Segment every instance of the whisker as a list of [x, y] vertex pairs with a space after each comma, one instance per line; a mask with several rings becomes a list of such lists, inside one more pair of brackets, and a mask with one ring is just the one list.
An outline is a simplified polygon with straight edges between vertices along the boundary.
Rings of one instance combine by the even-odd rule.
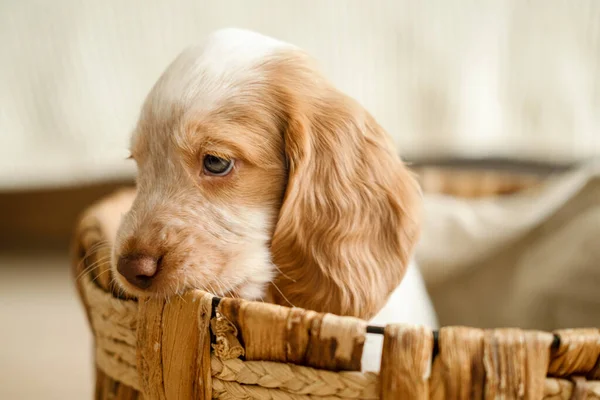
[[227, 289], [227, 286], [220, 278], [216, 277], [217, 283], [218, 283], [221, 290], [221, 296], [225, 296], [226, 294], [232, 298], [239, 298], [237, 295], [230, 290]]
[[125, 291], [118, 282], [117, 278], [113, 276], [111, 279], [110, 284], [111, 288], [116, 289], [118, 298], [119, 297], [127, 297], [127, 295], [125, 292]]
[[110, 272], [110, 270], [107, 270], [103, 271], [97, 275], [95, 277], [91, 282], [95, 282], [98, 278], [107, 272]]
[[82, 263], [83, 265], [89, 256], [85, 256], [87, 257], [83, 259], [79, 262], [77, 267], [82, 270], [78, 276], [75, 278], [78, 279], [83, 274], [91, 268], [96, 265], [109, 260], [111, 258], [106, 256], [100, 259], [89, 265], [85, 265], [82, 269]]
[[[97, 260], [89, 266], [82, 270], [78, 276], [76, 277], [76, 281], [93, 272], [102, 267], [105, 262], [108, 261], [108, 258], [104, 258], [106, 259], [101, 259]], [[111, 268], [107, 268], [108, 271]]]
[[99, 258], [91, 264], [86, 266], [86, 268], [89, 268], [97, 264], [105, 262], [110, 260], [112, 258], [109, 256], [104, 256]]
[[207, 283], [207, 285], [210, 291], [209, 293], [215, 296], [217, 296], [217, 295], [214, 289], [210, 283]]
[[101, 250], [106, 248], [110, 249], [111, 245], [107, 242], [108, 243], [97, 243], [91, 246], [86, 251], [86, 252], [82, 258], [82, 261], [84, 261], [88, 259], [88, 258], [96, 253]]
[[287, 298], [278, 287], [274, 282], [271, 282], [271, 283], [277, 290], [281, 295], [286, 302], [291, 306], [295, 308], [296, 306], [290, 302]]
[[224, 287], [221, 281], [218, 277], [215, 277], [216, 282], [214, 283], [218, 286], [219, 290], [218, 296], [222, 297], [223, 296], [224, 296], [226, 292], [224, 289]]
[[109, 241], [107, 240], [102, 240], [97, 242], [92, 245], [86, 250], [86, 254], [84, 256], [94, 252], [104, 247], [111, 247], [111, 245]]
[[92, 268], [87, 268], [83, 270], [76, 276], [75, 280], [78, 281], [82, 278], [87, 277], [87, 275], [89, 275], [101, 266], [99, 265]]
[[282, 276], [295, 283], [297, 283], [297, 281], [286, 274], [275, 264], [273, 262], [272, 265]]
[[[91, 268], [90, 268], [83, 270], [76, 278], [76, 282], [78, 282], [83, 279], [88, 277], [93, 274], [102, 267], [102, 263], [99, 263]], [[109, 270], [111, 269], [106, 269]]]
[[180, 282], [177, 282], [177, 288], [176, 293], [179, 297], [184, 303], [188, 303], [187, 302], [184, 298], [181, 293], [180, 284]]
[[112, 244], [107, 240], [102, 240], [95, 243], [88, 248], [87, 248], [85, 253], [81, 258], [80, 263], [79, 261], [78, 267], [80, 267], [82, 263], [83, 263], [91, 256], [99, 250], [105, 248], [111, 248]]
[[87, 261], [90, 257], [97, 255], [97, 252], [92, 250], [90, 250], [81, 258], [80, 263], [80, 264]]

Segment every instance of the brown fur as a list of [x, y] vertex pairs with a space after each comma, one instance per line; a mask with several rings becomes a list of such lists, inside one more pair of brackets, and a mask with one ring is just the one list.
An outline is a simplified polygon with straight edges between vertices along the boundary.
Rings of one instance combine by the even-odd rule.
[[[192, 287], [213, 288], [220, 282], [234, 282], [236, 274], [245, 273], [235, 266], [245, 254], [244, 210], [260, 210], [271, 217], [266, 222], [267, 238], [264, 243], [279, 271], [267, 290], [269, 302], [370, 319], [384, 305], [389, 295], [402, 280], [418, 236], [419, 190], [415, 179], [400, 160], [388, 135], [364, 108], [331, 86], [313, 67], [309, 58], [294, 50], [280, 54], [255, 67], [261, 72], [237, 83], [240, 90], [213, 110], [206, 111], [174, 106], [166, 119], [151, 99], [147, 103], [134, 137], [133, 153], [139, 165], [138, 195], [131, 211], [125, 218], [119, 233], [115, 257], [140, 252], [164, 257], [162, 268], [151, 290], [153, 294], [166, 295]], [[201, 176], [201, 159], [206, 152], [235, 158], [234, 172], [224, 178]], [[243, 292], [244, 281], [214, 290], [219, 294]], [[124, 290], [146, 295], [121, 280]], [[186, 223], [173, 225], [172, 219]]]
[[280, 290], [293, 305], [324, 312], [370, 318], [384, 305], [390, 293], [402, 280], [418, 235], [419, 191], [415, 179], [401, 161], [390, 138], [369, 113], [352, 99], [335, 89], [316, 73], [307, 60], [298, 61], [298, 55], [273, 62], [274, 74], [272, 80], [277, 88], [278, 102], [287, 118], [284, 135], [286, 158], [288, 162], [288, 184], [271, 247], [274, 263], [282, 270], [270, 292], [277, 303], [285, 303]]

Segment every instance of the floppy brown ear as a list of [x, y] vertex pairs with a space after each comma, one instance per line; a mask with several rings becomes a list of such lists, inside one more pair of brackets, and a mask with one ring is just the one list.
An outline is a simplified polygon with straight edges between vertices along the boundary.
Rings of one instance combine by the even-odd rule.
[[353, 100], [332, 88], [307, 91], [306, 97], [288, 99], [286, 106], [285, 153], [289, 164], [288, 183], [272, 242], [272, 257], [281, 272], [270, 289], [270, 294], [277, 303], [337, 314], [355, 316], [367, 319], [375, 315], [402, 279], [418, 237], [420, 194], [417, 182], [399, 158], [389, 137], [369, 113]]

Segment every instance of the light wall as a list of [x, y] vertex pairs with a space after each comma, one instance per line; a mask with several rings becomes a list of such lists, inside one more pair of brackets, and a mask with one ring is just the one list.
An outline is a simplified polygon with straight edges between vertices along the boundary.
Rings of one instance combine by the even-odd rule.
[[199, 41], [208, 33], [220, 27], [235, 26], [257, 30], [301, 46], [316, 57], [331, 80], [366, 106], [392, 134], [401, 153], [412, 156], [445, 155], [479, 157], [496, 155], [551, 160], [571, 160], [600, 154], [600, 0], [491, 0], [487, 1], [455, 0], [402, 1], [398, 0], [231, 0], [209, 1], [187, 0], [111, 0], [82, 2], [73, 0], [1, 0], [0, 11], [0, 189], [62, 185], [133, 175], [133, 166], [122, 160], [127, 154], [128, 134], [133, 129], [142, 100], [163, 69], [185, 46]]

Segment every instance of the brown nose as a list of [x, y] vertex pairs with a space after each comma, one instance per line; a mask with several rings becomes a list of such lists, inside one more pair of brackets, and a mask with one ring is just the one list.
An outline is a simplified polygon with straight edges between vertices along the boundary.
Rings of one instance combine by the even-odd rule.
[[149, 256], [136, 254], [137, 255], [129, 255], [120, 257], [117, 264], [117, 270], [129, 283], [141, 289], [146, 289], [151, 285], [153, 277], [156, 275], [158, 268], [158, 264], [157, 259]]

